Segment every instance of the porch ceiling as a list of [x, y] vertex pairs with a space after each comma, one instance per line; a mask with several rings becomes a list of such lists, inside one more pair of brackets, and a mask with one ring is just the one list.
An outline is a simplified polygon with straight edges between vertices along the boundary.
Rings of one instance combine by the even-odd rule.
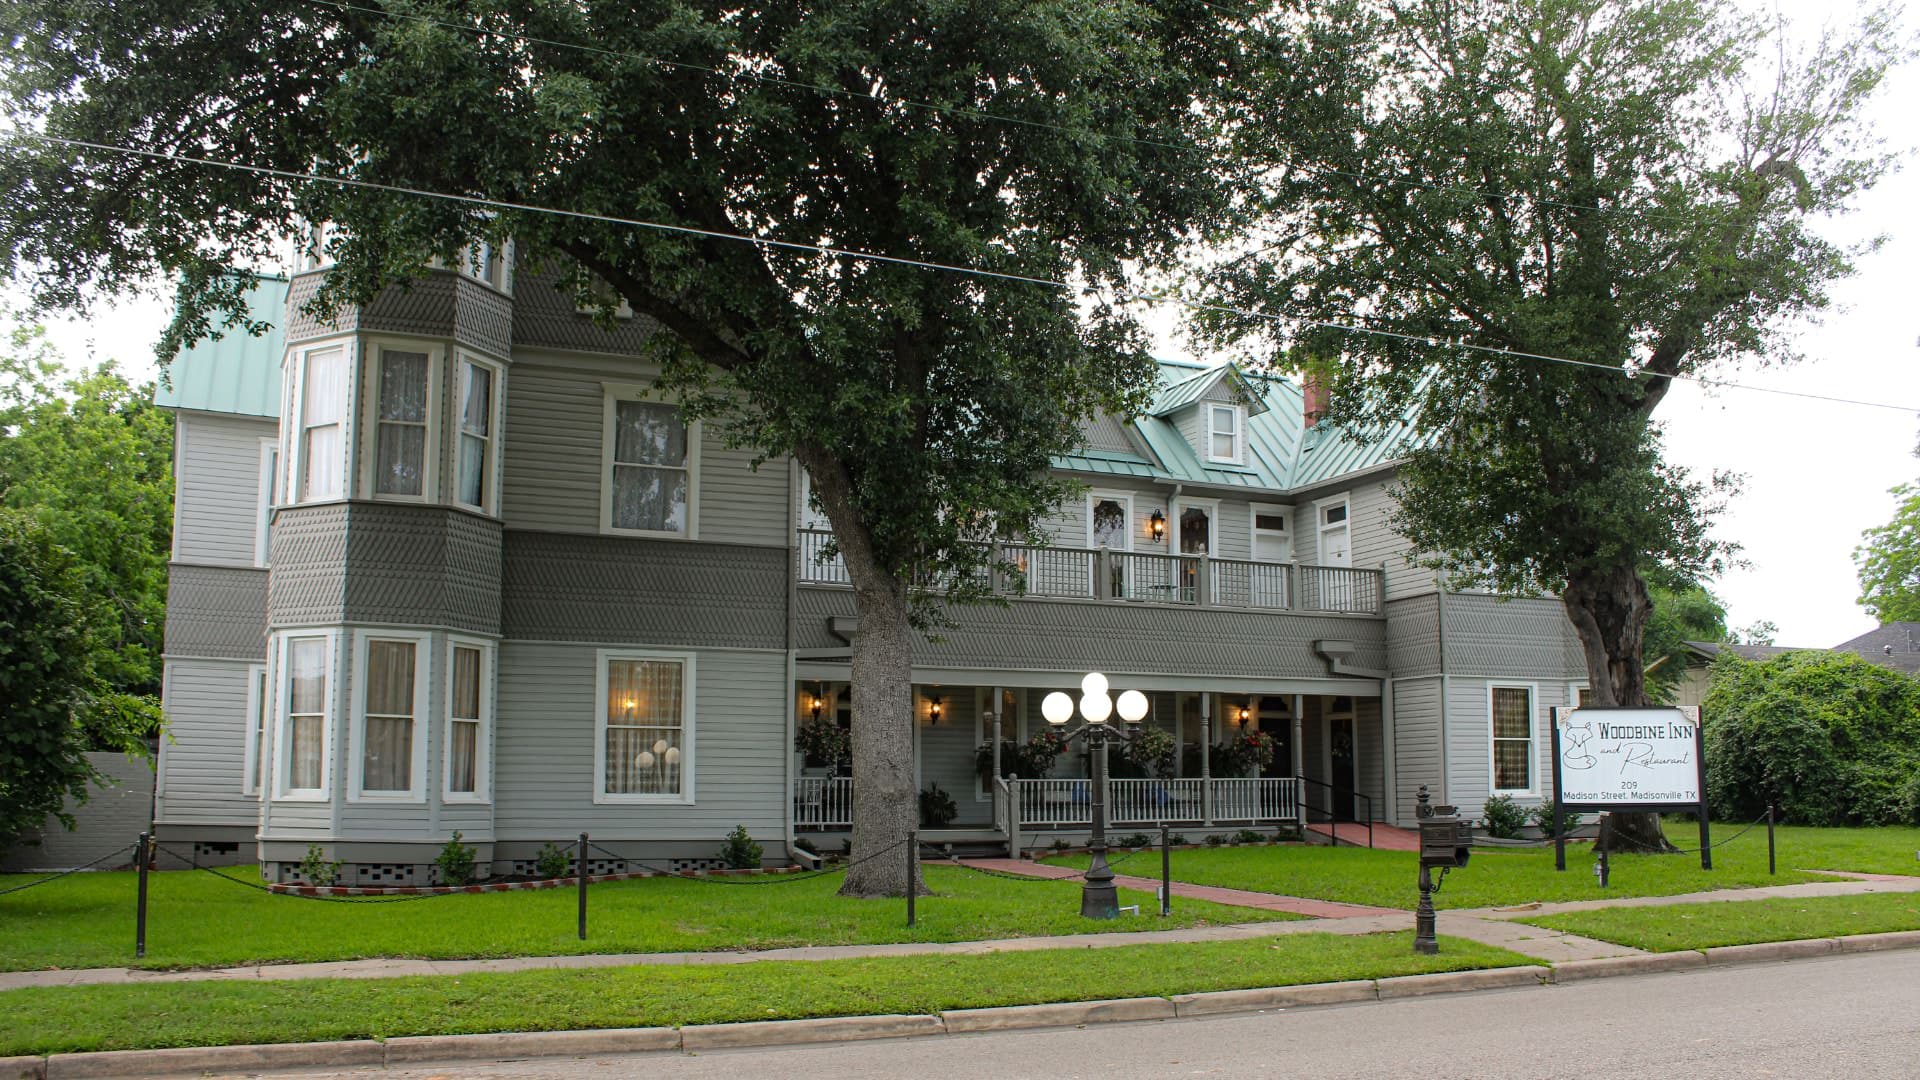
[[[1259, 695], [1283, 695], [1288, 694], [1380, 697], [1381, 680], [1364, 678], [1264, 678], [1206, 675], [1140, 674], [1111, 670], [1104, 671], [1117, 689], [1165, 691], [1214, 692]], [[1084, 673], [1055, 670], [1004, 670], [915, 667], [911, 678], [914, 684], [1056, 689], [1075, 687]], [[849, 681], [850, 664], [803, 660], [796, 662], [796, 676], [804, 680]]]

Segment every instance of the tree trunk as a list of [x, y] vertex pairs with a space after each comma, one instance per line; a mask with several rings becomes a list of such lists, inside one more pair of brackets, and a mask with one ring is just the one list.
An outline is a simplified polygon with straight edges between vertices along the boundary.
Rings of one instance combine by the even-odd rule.
[[902, 897], [910, 887], [920, 895], [927, 894], [915, 861], [911, 882], [908, 878], [908, 854], [900, 845], [917, 823], [917, 793], [914, 786], [912, 687], [911, 676], [913, 634], [904, 584], [890, 581], [892, 588], [871, 592], [856, 588], [859, 623], [853, 639], [851, 683], [855, 689], [853, 738], [853, 828], [850, 866], [839, 895], [857, 897]]
[[[1627, 565], [1580, 573], [1570, 577], [1561, 599], [1582, 645], [1589, 679], [1588, 704], [1596, 706], [1649, 706], [1644, 677], [1642, 647], [1645, 628], [1651, 613], [1651, 601], [1636, 566]], [[1614, 840], [1631, 851], [1673, 853], [1680, 851], [1666, 839], [1656, 813], [1617, 813], [1609, 817]]]

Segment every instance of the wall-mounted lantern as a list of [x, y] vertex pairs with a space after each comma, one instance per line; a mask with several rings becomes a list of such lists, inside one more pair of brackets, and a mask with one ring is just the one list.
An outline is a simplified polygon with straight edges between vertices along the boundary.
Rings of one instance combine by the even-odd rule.
[[1156, 543], [1163, 543], [1165, 539], [1167, 519], [1163, 511], [1156, 509], [1151, 514], [1149, 520], [1149, 529], [1152, 539]]
[[928, 712], [930, 724], [938, 724], [943, 714], [943, 700], [940, 696], [936, 695], [930, 698]]

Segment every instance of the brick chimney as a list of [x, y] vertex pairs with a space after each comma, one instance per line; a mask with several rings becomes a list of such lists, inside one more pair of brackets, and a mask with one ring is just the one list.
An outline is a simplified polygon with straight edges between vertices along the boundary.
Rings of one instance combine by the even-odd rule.
[[1328, 394], [1325, 375], [1317, 371], [1309, 371], [1303, 374], [1303, 384], [1304, 423], [1307, 429], [1313, 429], [1328, 410]]

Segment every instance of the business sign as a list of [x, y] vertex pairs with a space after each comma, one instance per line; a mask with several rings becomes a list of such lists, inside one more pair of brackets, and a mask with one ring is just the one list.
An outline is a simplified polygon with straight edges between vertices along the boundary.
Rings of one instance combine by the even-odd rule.
[[1656, 708], [1567, 708], [1554, 710], [1554, 737], [1560, 803], [1567, 806], [1623, 810], [1694, 807], [1703, 802], [1704, 781], [1698, 708], [1685, 706]]

